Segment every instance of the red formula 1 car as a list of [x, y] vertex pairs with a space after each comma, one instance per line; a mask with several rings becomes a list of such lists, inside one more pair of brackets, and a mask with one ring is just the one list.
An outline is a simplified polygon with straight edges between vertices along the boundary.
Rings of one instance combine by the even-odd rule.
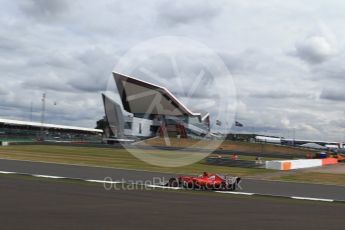
[[182, 176], [171, 178], [170, 178], [168, 184], [167, 182], [166, 186], [173, 187], [182, 187], [192, 189], [215, 190], [227, 190], [234, 191], [237, 187], [239, 184], [241, 180], [239, 177], [225, 176], [217, 174], [213, 174], [204, 172], [202, 175], [196, 177], [192, 176]]

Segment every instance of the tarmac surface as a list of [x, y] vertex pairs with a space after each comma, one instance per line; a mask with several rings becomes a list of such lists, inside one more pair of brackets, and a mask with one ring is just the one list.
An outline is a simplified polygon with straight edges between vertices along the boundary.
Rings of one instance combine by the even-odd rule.
[[337, 203], [322, 203], [318, 202], [263, 198], [257, 199], [226, 194], [176, 191], [115, 190], [107, 191], [99, 184], [88, 184], [49, 180], [43, 181], [36, 179], [2, 175], [0, 179], [0, 229], [134, 229], [263, 229], [267, 230], [274, 229], [343, 229], [345, 222], [344, 216], [345, 210], [345, 205]]
[[[142, 171], [120, 169], [82, 166], [69, 165], [46, 163], [0, 159], [0, 171], [6, 171], [30, 174], [36, 174], [84, 179], [103, 180], [107, 177], [109, 177], [114, 181], [119, 181], [135, 183], [142, 183], [161, 184], [177, 174], [161, 173]], [[340, 201], [345, 201], [345, 186], [324, 185], [286, 182], [271, 181], [261, 180], [243, 179], [240, 185], [242, 189], [239, 189], [240, 192], [253, 193], [265, 195], [283, 196], [292, 197], [290, 196], [330, 199]]]

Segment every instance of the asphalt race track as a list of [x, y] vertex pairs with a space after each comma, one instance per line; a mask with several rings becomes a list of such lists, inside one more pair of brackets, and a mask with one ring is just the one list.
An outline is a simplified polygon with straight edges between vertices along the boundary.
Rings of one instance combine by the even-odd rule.
[[0, 180], [0, 229], [134, 229], [263, 229], [267, 230], [272, 229], [343, 229], [345, 222], [344, 218], [345, 206], [339, 203], [317, 202], [262, 198], [258, 199], [221, 194], [200, 192], [166, 191], [156, 190], [152, 191], [138, 190], [127, 191], [123, 190], [115, 190], [107, 191], [99, 184], [70, 183], [63, 181], [56, 181], [52, 180], [44, 181], [16, 176], [9, 176], [1, 175]]
[[[0, 171], [6, 171], [31, 174], [38, 174], [76, 178], [87, 179], [102, 180], [106, 177], [111, 177], [113, 181], [121, 181], [123, 180], [133, 182], [143, 183], [147, 180], [159, 183], [159, 180], [153, 180], [153, 178], [165, 178], [166, 181], [175, 174], [169, 174], [141, 171], [116, 169], [108, 168], [92, 167], [68, 165], [44, 163], [10, 160], [0, 159]], [[345, 201], [345, 186], [321, 185], [285, 182], [269, 181], [244, 179], [240, 186], [244, 189], [239, 192], [256, 193], [265, 195], [288, 196], [306, 197], [327, 199], [331, 199], [341, 201]]]

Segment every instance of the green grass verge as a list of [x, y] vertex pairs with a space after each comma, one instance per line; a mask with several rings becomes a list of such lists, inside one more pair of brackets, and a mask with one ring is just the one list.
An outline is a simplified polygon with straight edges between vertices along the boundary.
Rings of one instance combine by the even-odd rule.
[[[198, 174], [205, 171], [243, 176], [272, 172], [271, 170], [250, 168], [231, 167], [221, 166], [206, 165], [201, 161], [187, 166], [179, 167], [160, 167], [149, 164], [138, 159], [124, 149], [117, 149], [82, 147], [35, 145], [20, 145], [16, 146], [0, 147], [0, 158], [48, 162], [54, 163], [71, 164], [117, 168], [143, 170], [174, 173], [185, 173]], [[137, 150], [136, 154], [145, 154], [149, 153], [157, 156], [161, 155], [168, 156], [172, 161], [180, 159], [182, 152], [157, 150], [152, 151], [144, 150]], [[191, 155], [196, 154], [203, 154], [201, 153], [190, 153]]]
[[[283, 146], [266, 143], [254, 143], [235, 141], [223, 140], [225, 141], [206, 140], [202, 140], [184, 139], [170, 138], [170, 146], [186, 148], [216, 149], [214, 148], [224, 150], [255, 153], [286, 154], [296, 154], [303, 155], [312, 154], [316, 151], [295, 147], [287, 146]], [[164, 138], [155, 138], [146, 140], [139, 144], [143, 145], [156, 146], [166, 146]]]

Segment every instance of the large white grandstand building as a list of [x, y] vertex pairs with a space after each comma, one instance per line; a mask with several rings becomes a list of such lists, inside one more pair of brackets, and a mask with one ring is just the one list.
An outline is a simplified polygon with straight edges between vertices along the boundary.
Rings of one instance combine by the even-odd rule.
[[188, 137], [204, 137], [210, 134], [210, 115], [204, 112], [192, 111], [179, 100], [167, 89], [161, 86], [121, 74], [117, 73], [112, 73], [121, 99], [122, 105], [120, 105], [104, 94], [102, 94], [108, 128], [105, 133], [107, 137], [119, 138], [132, 137], [146, 138], [156, 136], [163, 136], [187, 138]]
[[0, 142], [3, 141], [17, 142], [20, 141], [30, 142], [35, 141], [50, 141], [61, 142], [65, 141], [69, 142], [74, 141], [80, 142], [81, 141], [100, 141], [100, 138], [103, 134], [103, 130], [73, 126], [60, 125], [44, 123], [24, 121], [8, 119], [0, 119]]

